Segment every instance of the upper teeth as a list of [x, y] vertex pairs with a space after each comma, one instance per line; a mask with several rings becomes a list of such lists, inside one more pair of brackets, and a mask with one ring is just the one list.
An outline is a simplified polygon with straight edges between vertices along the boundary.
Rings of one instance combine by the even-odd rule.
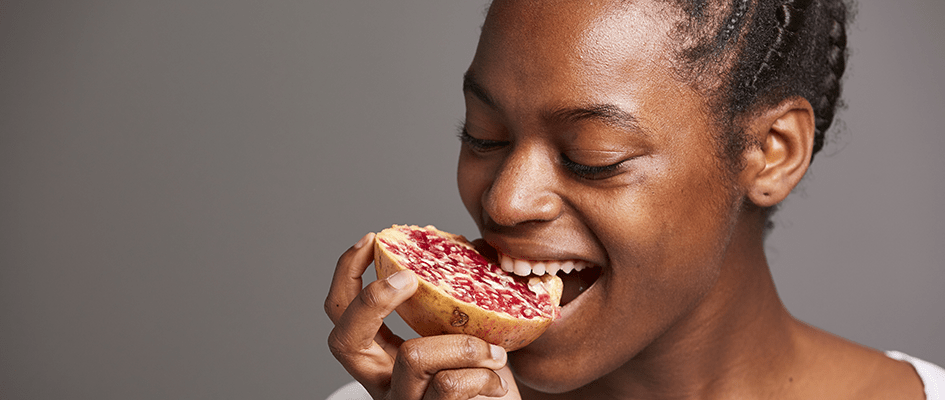
[[540, 275], [549, 274], [554, 275], [560, 270], [567, 274], [573, 271], [580, 271], [591, 265], [587, 262], [578, 260], [558, 261], [531, 261], [513, 258], [501, 253], [499, 255], [499, 262], [502, 269], [507, 272], [522, 276], [526, 276], [531, 274]]

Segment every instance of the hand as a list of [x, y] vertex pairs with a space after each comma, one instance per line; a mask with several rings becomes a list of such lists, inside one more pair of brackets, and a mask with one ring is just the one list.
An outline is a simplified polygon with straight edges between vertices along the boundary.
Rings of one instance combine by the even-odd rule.
[[518, 400], [519, 396], [509, 369], [505, 367], [507, 356], [504, 349], [469, 335], [443, 335], [419, 338], [406, 341], [393, 334], [383, 321], [397, 306], [412, 296], [418, 284], [416, 275], [410, 271], [402, 271], [382, 280], [374, 281], [362, 289], [362, 275], [373, 260], [373, 233], [369, 233], [342, 255], [338, 261], [325, 305], [326, 312], [335, 325], [328, 340], [331, 351], [349, 373], [364, 386], [375, 399], [419, 400], [424, 399], [470, 399], [480, 395]]

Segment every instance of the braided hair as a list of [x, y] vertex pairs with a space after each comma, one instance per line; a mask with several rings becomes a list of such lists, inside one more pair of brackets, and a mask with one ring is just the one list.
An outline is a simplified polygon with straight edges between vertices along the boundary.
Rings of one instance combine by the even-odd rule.
[[823, 148], [827, 130], [831, 127], [841, 94], [841, 79], [845, 69], [847, 53], [846, 42], [847, 6], [843, 0], [674, 0], [689, 16], [680, 26], [679, 33], [688, 40], [679, 53], [682, 72], [690, 80], [709, 89], [721, 126], [737, 127], [728, 132], [721, 132], [720, 150], [735, 168], [740, 168], [740, 156], [748, 145], [746, 137], [734, 122], [739, 117], [765, 106], [771, 106], [789, 97], [800, 96], [811, 102], [815, 117], [814, 155]]

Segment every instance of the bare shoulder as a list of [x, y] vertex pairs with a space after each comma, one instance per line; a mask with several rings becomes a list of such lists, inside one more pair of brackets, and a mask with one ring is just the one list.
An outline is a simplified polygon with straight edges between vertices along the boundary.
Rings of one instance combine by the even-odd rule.
[[923, 383], [911, 364], [890, 358], [881, 352], [858, 344], [812, 327], [805, 326], [798, 342], [798, 354], [802, 356], [799, 361], [810, 374], [805, 374], [812, 385], [807, 386], [814, 398], [855, 399], [925, 399]]

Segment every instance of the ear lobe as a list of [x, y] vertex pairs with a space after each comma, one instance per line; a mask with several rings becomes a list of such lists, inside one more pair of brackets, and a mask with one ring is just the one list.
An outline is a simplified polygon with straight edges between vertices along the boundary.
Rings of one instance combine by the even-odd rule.
[[764, 112], [756, 115], [750, 123], [752, 139], [757, 146], [746, 151], [746, 167], [743, 172], [747, 173], [748, 197], [758, 207], [771, 207], [781, 202], [801, 180], [808, 169], [812, 155], [815, 129], [814, 114], [810, 103], [802, 98], [791, 98]]

